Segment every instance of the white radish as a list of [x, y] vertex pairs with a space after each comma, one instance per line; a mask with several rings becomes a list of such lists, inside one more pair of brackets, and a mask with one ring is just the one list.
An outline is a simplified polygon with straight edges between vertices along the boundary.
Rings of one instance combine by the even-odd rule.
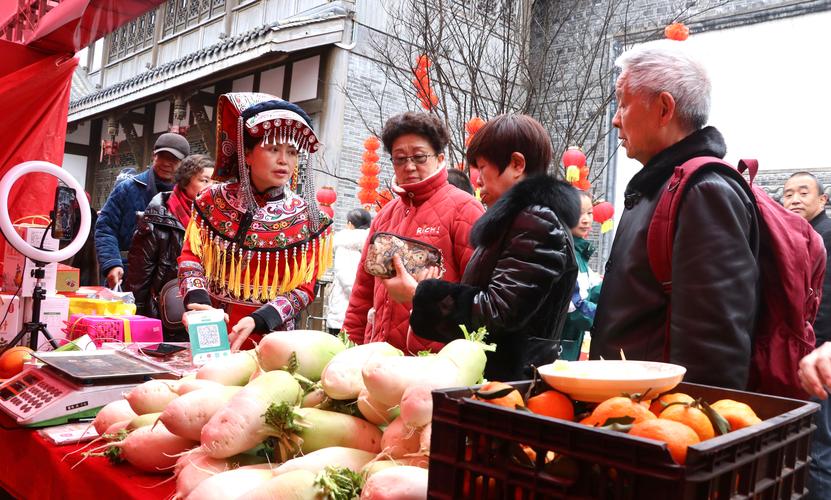
[[[153, 426], [143, 426], [131, 432], [121, 441], [110, 443], [104, 447], [109, 449], [105, 454], [113, 461], [125, 460], [137, 468], [146, 472], [163, 473], [175, 465], [178, 455], [199, 444], [171, 433], [160, 423]], [[97, 453], [85, 453], [86, 456], [101, 455]]]
[[229, 402], [234, 395], [244, 388], [237, 386], [225, 386], [219, 385], [218, 388], [206, 388], [193, 391], [182, 396], [169, 403], [159, 418], [172, 433], [199, 442], [202, 429], [212, 416]]
[[427, 498], [428, 482], [428, 470], [419, 467], [409, 466], [397, 466], [384, 469], [372, 475], [367, 481], [360, 496], [361, 500], [421, 500]]
[[[207, 456], [201, 449], [197, 448], [179, 457], [174, 468], [176, 480], [176, 496], [183, 499], [198, 486], [204, 480], [224, 471], [231, 470], [244, 466], [262, 463], [264, 459], [251, 455], [240, 455], [225, 459], [217, 459]], [[267, 464], [262, 468], [271, 468]]]
[[333, 399], [346, 400], [357, 398], [364, 387], [361, 371], [364, 365], [373, 355], [390, 356], [403, 356], [402, 352], [386, 342], [374, 342], [349, 348], [335, 355], [324, 369], [321, 375], [321, 383], [327, 395]]
[[430, 423], [432, 419], [433, 402], [431, 389], [426, 386], [419, 385], [408, 387], [403, 393], [400, 405], [400, 413], [401, 417], [406, 424], [411, 427], [422, 427]]
[[386, 460], [378, 460], [369, 463], [362, 469], [361, 474], [367, 479], [378, 472], [388, 468], [406, 465], [424, 468], [428, 468], [429, 462], [429, 458], [424, 455]]
[[112, 436], [116, 435], [123, 430], [127, 430], [127, 428], [131, 422], [131, 420], [125, 420], [113, 423], [100, 435], [103, 437], [108, 436]]
[[365, 387], [359, 395], [357, 402], [358, 408], [362, 416], [370, 422], [376, 425], [385, 425], [389, 423], [398, 416], [399, 410], [398, 406], [389, 407], [374, 400]]
[[127, 426], [125, 430], [131, 431], [143, 427], [155, 425], [161, 415], [160, 411], [155, 413], [150, 413], [139, 415], [131, 420]]
[[420, 437], [420, 447], [419, 452], [424, 454], [429, 455], [430, 450], [431, 446], [431, 439], [432, 423], [425, 425], [421, 430]]
[[388, 357], [376, 355], [366, 362], [362, 370], [363, 379], [367, 389], [374, 400], [389, 407], [395, 406], [399, 404], [406, 388], [422, 384], [430, 389], [453, 387], [459, 386], [458, 374], [459, 370], [455, 363], [448, 358], [433, 355], [423, 356]]
[[[487, 358], [485, 353], [485, 349], [491, 350], [481, 342], [472, 340], [462, 339], [456, 339], [443, 347], [436, 356], [449, 358], [456, 364], [459, 369], [459, 385], [464, 386], [468, 386], [475, 385], [481, 382], [483, 375]], [[484, 331], [480, 334], [484, 337]]]
[[319, 381], [324, 368], [335, 355], [347, 347], [336, 337], [324, 332], [313, 330], [294, 330], [288, 331], [273, 332], [263, 337], [257, 348], [257, 352], [262, 369], [268, 371], [280, 369], [285, 369], [296, 373], [312, 381]]
[[180, 396], [196, 390], [207, 388], [214, 388], [223, 387], [224, 385], [211, 380], [191, 378], [186, 380], [183, 379], [180, 383], [176, 391]]
[[334, 446], [321, 449], [292, 459], [285, 462], [274, 470], [275, 475], [277, 475], [296, 470], [306, 470], [315, 473], [321, 472], [328, 466], [347, 468], [356, 472], [360, 472], [364, 466], [376, 457], [375, 453], [352, 448]]
[[357, 498], [363, 481], [360, 475], [347, 469], [341, 469], [333, 467], [327, 467], [325, 471], [317, 473], [306, 470], [296, 470], [277, 475], [268, 481], [249, 491], [239, 498], [247, 500], [313, 500], [336, 499], [350, 499]]
[[168, 383], [158, 380], [150, 380], [133, 388], [125, 397], [133, 411], [138, 415], [160, 412], [163, 411], [167, 404], [179, 396]]
[[323, 403], [326, 399], [326, 395], [322, 388], [317, 388], [307, 393], [303, 398], [301, 405], [303, 407], [315, 407]]
[[238, 352], [212, 361], [201, 367], [197, 372], [196, 379], [211, 380], [224, 385], [233, 385], [242, 386], [246, 385], [258, 366], [256, 357], [256, 353], [252, 350]]
[[273, 478], [273, 474], [269, 466], [255, 465], [246, 466], [218, 473], [200, 482], [196, 488], [191, 491], [187, 498], [189, 500], [225, 500], [231, 498], [237, 498], [254, 489]]
[[97, 414], [92, 424], [99, 435], [104, 434], [111, 425], [120, 421], [130, 420], [138, 415], [132, 409], [129, 402], [123, 398], [106, 404]]
[[271, 371], [263, 374], [250, 383], [239, 392], [204, 425], [200, 436], [203, 447], [210, 456], [217, 458], [229, 457], [245, 451], [257, 445], [269, 436], [269, 429], [265, 426], [264, 416], [271, 405], [277, 403], [297, 404], [302, 394], [299, 384], [290, 373], [282, 371]]
[[375, 426], [363, 419], [340, 413], [312, 408], [291, 407], [285, 404], [271, 406], [266, 414], [266, 421], [270, 428], [270, 434], [277, 438], [281, 456], [289, 456], [298, 451], [305, 454], [328, 447], [339, 446], [358, 449], [374, 453], [380, 452], [381, 431]]
[[416, 429], [407, 427], [403, 420], [399, 417], [389, 424], [383, 433], [381, 443], [382, 453], [394, 459], [401, 458], [408, 455], [418, 453], [420, 448], [420, 432]]

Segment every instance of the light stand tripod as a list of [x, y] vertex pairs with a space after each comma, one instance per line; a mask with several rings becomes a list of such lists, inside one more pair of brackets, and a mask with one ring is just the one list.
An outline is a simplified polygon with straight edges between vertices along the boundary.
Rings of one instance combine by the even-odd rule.
[[36, 267], [30, 271], [36, 281], [32, 296], [33, 302], [31, 321], [24, 323], [23, 328], [12, 341], [8, 344], [7, 348], [12, 347], [20, 342], [27, 333], [30, 335], [29, 342], [29, 347], [34, 351], [38, 351], [38, 346], [39, 334], [43, 334], [55, 350], [60, 346], [47, 330], [46, 324], [40, 321], [41, 303], [46, 297], [46, 291], [42, 286], [45, 275], [45, 264], [41, 262], [34, 262]]

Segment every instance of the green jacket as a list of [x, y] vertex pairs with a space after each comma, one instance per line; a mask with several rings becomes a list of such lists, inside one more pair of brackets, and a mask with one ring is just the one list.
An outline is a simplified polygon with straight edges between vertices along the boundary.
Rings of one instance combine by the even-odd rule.
[[594, 251], [593, 245], [587, 240], [578, 237], [574, 237], [575, 254], [579, 272], [577, 281], [562, 334], [562, 343], [563, 349], [560, 355], [560, 359], [572, 361], [579, 359], [584, 333], [591, 328], [601, 287], [601, 277], [589, 267], [588, 263]]

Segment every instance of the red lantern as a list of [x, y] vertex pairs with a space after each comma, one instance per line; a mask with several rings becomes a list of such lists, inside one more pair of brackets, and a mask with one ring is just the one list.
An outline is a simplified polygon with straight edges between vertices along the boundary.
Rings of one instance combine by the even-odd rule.
[[425, 68], [423, 69], [429, 68], [432, 64], [432, 63], [430, 59], [426, 54], [421, 54], [417, 59], [417, 68]]
[[361, 189], [358, 193], [358, 198], [362, 205], [370, 205], [375, 202], [378, 196], [377, 192], [373, 190]]
[[367, 190], [375, 190], [380, 184], [378, 177], [365, 175], [361, 177], [358, 181], [358, 185]]
[[582, 150], [579, 146], [571, 146], [562, 154], [562, 163], [565, 168], [573, 165], [578, 167], [582, 167], [586, 165], [586, 157]]
[[361, 173], [368, 176], [377, 176], [380, 171], [380, 167], [375, 163], [363, 163], [360, 169]]
[[614, 208], [611, 203], [604, 201], [594, 205], [593, 210], [593, 220], [601, 224], [601, 232], [604, 233], [612, 229], [613, 222]]
[[373, 136], [369, 136], [364, 142], [364, 148], [367, 150], [373, 151], [377, 150], [380, 146], [380, 141], [377, 137]]
[[381, 191], [378, 195], [376, 199], [376, 212], [377, 212], [393, 199], [393, 195], [391, 191], [385, 188], [385, 189]]
[[485, 122], [482, 118], [477, 116], [472, 118], [466, 123], [465, 127], [467, 132], [471, 135], [475, 134], [477, 132], [484, 126]]
[[689, 36], [689, 28], [682, 23], [676, 22], [665, 27], [665, 38], [678, 41], [685, 41]]
[[373, 150], [367, 150], [363, 153], [362, 158], [365, 163], [374, 163], [378, 161], [380, 159], [378, 154]]
[[337, 194], [333, 188], [329, 186], [324, 186], [317, 190], [316, 194], [316, 198], [319, 203], [324, 206], [330, 206], [336, 202], [337, 198]]

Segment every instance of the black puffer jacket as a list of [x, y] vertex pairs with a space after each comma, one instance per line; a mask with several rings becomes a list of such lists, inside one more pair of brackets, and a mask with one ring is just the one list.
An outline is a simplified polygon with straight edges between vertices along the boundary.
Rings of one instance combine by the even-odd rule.
[[[818, 347], [831, 338], [831, 272], [826, 272], [824, 280], [820, 306], [813, 326], [816, 336], [816, 346]], [[827, 257], [827, 267], [831, 260], [831, 220], [823, 210], [809, 222], [816, 232], [820, 234], [826, 247]]]
[[172, 192], [164, 192], [156, 195], [151, 201], [143, 213], [137, 213], [137, 224], [129, 252], [128, 263], [128, 271], [125, 290], [134, 292], [137, 308], [137, 314], [159, 318], [158, 300], [159, 292], [166, 282], [178, 277], [177, 259], [181, 252], [185, 229], [166, 204]]
[[[687, 367], [685, 381], [745, 390], [748, 380], [753, 332], [760, 297], [758, 260], [759, 232], [753, 203], [739, 183], [713, 172], [705, 172], [690, 182], [680, 204], [672, 253], [672, 292], [669, 349], [669, 361]], [[722, 136], [715, 128], [705, 127], [659, 153], [632, 180], [625, 191], [625, 206], [610, 254], [592, 331], [591, 358], [620, 359], [621, 348], [627, 359], [664, 361], [668, 299], [652, 272], [647, 255], [647, 231], [658, 201], [675, 167], [696, 156], [725, 156], [726, 148]]]
[[555, 361], [559, 352], [559, 339], [578, 272], [570, 230], [577, 222], [580, 212], [580, 201], [576, 190], [568, 184], [545, 175], [522, 180], [511, 189], [474, 224], [470, 237], [475, 251], [459, 284], [430, 279], [419, 284], [414, 298], [410, 323], [414, 334], [445, 343], [462, 336], [459, 325], [465, 325], [469, 331], [485, 326], [489, 333], [488, 341], [498, 344], [496, 352], [488, 354], [485, 376], [490, 379], [507, 381], [530, 378], [530, 364], [537, 366]]

